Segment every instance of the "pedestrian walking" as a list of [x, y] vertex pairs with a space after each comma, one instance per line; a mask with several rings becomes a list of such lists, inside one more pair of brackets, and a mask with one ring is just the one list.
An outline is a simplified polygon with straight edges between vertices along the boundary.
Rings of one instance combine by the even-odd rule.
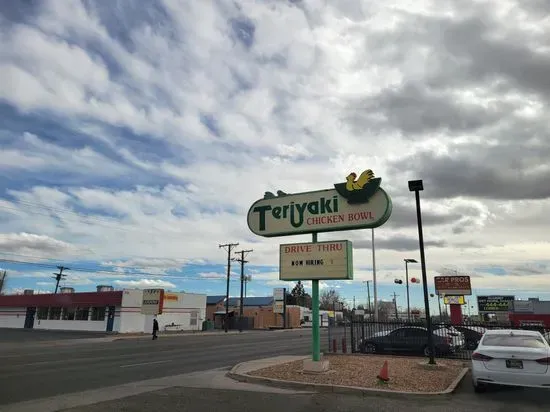
[[157, 322], [156, 316], [153, 320], [153, 328], [152, 339], [155, 340], [158, 338], [157, 333], [159, 329], [158, 320]]

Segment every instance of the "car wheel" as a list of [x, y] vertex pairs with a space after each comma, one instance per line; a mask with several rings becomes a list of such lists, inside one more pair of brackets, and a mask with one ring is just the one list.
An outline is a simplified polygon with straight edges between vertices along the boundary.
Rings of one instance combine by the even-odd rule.
[[431, 351], [429, 347], [429, 346], [426, 345], [423, 349], [423, 352], [424, 356], [429, 357], [431, 355]]
[[371, 343], [368, 343], [363, 346], [363, 353], [375, 353], [377, 350], [376, 345], [375, 345]]
[[480, 383], [475, 383], [477, 382], [473, 381], [473, 388], [475, 393], [484, 393], [486, 390], [488, 385]]

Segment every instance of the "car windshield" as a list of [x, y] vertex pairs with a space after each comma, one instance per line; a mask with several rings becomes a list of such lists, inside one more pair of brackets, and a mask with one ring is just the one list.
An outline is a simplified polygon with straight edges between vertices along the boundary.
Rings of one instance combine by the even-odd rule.
[[488, 346], [499, 346], [518, 347], [537, 348], [541, 348], [546, 347], [545, 342], [540, 338], [536, 336], [528, 335], [520, 335], [516, 334], [514, 335], [486, 335], [483, 340], [483, 345]]

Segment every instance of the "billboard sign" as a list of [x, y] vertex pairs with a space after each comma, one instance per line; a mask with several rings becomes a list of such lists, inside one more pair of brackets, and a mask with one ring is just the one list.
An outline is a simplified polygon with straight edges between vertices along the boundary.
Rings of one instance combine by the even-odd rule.
[[277, 195], [267, 191], [263, 198], [253, 203], [248, 212], [247, 221], [250, 230], [257, 235], [268, 237], [294, 235], [304, 233], [314, 233], [379, 227], [389, 219], [392, 211], [392, 203], [388, 194], [380, 186], [382, 178], [375, 178], [371, 169], [363, 171], [358, 179], [355, 173], [350, 173], [346, 178], [346, 182], [334, 184], [334, 189], [288, 194], [278, 190]]
[[319, 280], [342, 279], [349, 280], [353, 279], [352, 242], [345, 240], [331, 241], [311, 243], [306, 243], [284, 244], [280, 245], [280, 263], [279, 267], [280, 273], [279, 280]]
[[164, 299], [164, 289], [144, 289], [143, 292], [142, 304], [141, 309], [141, 313], [145, 315], [155, 315], [162, 314]]
[[434, 281], [436, 294], [450, 296], [471, 295], [471, 285], [469, 276], [435, 276]]
[[514, 298], [516, 298], [512, 295], [494, 295], [490, 296], [477, 296], [478, 306], [478, 311], [487, 313], [502, 312], [507, 312], [513, 310]]

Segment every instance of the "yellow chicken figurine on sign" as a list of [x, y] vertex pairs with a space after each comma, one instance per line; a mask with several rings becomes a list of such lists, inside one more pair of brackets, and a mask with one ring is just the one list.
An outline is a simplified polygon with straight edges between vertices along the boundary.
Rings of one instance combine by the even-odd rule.
[[356, 181], [356, 177], [357, 177], [356, 173], [350, 173], [346, 178], [346, 189], [349, 191], [361, 190], [366, 184], [374, 178], [374, 174], [372, 170], [368, 169], [363, 172]]

